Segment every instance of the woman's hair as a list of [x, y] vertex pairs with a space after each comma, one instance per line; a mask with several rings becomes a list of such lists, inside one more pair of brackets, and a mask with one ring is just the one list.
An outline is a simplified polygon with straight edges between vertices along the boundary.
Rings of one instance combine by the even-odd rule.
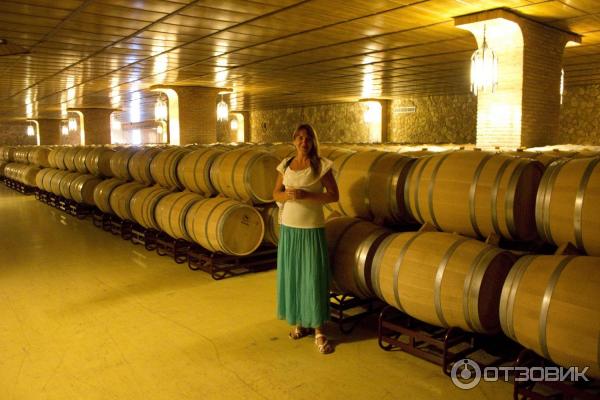
[[[312, 173], [317, 176], [319, 176], [321, 166], [319, 152], [319, 144], [318, 137], [313, 127], [309, 124], [302, 124], [297, 127], [292, 136], [294, 140], [299, 131], [304, 130], [311, 141], [312, 145], [310, 148], [308, 155], [310, 162]], [[293, 156], [290, 160], [290, 163], [293, 158]]]

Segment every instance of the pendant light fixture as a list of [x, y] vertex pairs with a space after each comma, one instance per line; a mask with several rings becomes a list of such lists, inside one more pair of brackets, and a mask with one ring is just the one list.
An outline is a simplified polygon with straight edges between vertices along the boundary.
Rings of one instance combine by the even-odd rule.
[[480, 92], [488, 92], [493, 93], [497, 85], [498, 81], [497, 76], [498, 60], [493, 50], [489, 48], [486, 39], [486, 28], [484, 24], [484, 29], [482, 46], [474, 52], [471, 58], [471, 91], [476, 95]]

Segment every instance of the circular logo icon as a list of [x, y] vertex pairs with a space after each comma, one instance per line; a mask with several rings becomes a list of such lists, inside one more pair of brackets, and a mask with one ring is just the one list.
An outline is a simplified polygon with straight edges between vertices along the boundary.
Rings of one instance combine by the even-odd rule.
[[478, 385], [481, 379], [481, 369], [475, 361], [468, 359], [461, 359], [454, 364], [451, 371], [451, 378], [454, 385], [461, 389], [466, 390], [471, 389]]

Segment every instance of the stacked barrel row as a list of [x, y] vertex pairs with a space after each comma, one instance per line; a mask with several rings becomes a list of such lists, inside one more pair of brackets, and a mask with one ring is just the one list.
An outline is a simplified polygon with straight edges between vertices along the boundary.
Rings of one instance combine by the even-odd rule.
[[[268, 153], [254, 149], [242, 149], [227, 151], [219, 147], [182, 148], [130, 147], [114, 149], [100, 147], [84, 148], [57, 148], [50, 151], [48, 159], [52, 168], [43, 169], [38, 176], [37, 187], [75, 201], [97, 206], [103, 212], [116, 215], [120, 218], [133, 221], [148, 229], [161, 230], [176, 239], [183, 239], [196, 242], [209, 250], [238, 255], [249, 254], [257, 248], [263, 239], [276, 243], [278, 235], [278, 221], [273, 217], [277, 215], [272, 206], [272, 184], [275, 177], [278, 160]], [[211, 198], [218, 194], [223, 197]], [[252, 205], [261, 206], [257, 210]]]
[[[398, 202], [406, 212], [395, 220], [398, 226], [411, 219], [430, 225], [440, 231], [394, 232], [384, 222], [393, 220], [371, 204], [390, 194], [384, 184], [369, 184], [372, 177], [377, 180], [378, 162], [391, 157], [377, 150], [339, 155], [334, 161], [340, 194], [340, 202], [331, 206], [338, 213], [360, 218], [342, 217], [329, 219], [326, 228], [335, 285], [341, 291], [364, 297], [377, 297], [412, 316], [437, 326], [459, 327], [465, 330], [489, 334], [502, 330], [508, 336], [561, 365], [590, 366], [592, 376], [600, 376], [599, 352], [600, 310], [597, 294], [600, 289], [600, 258], [585, 256], [531, 255], [518, 259], [513, 253], [477, 240], [495, 234], [507, 240], [532, 241], [537, 239], [540, 228], [568, 234], [571, 227], [580, 226], [580, 232], [592, 233], [589, 239], [583, 234], [579, 245], [576, 233], [550, 242], [561, 244], [571, 241], [591, 255], [599, 255], [591, 246], [585, 246], [600, 238], [592, 229], [600, 227], [594, 205], [600, 170], [595, 169], [599, 158], [575, 157], [558, 160], [545, 169], [541, 163], [531, 159], [473, 151], [455, 151], [426, 156], [397, 164], [387, 174], [389, 180], [403, 173], [406, 177]], [[553, 213], [548, 222], [536, 225], [536, 220]]]

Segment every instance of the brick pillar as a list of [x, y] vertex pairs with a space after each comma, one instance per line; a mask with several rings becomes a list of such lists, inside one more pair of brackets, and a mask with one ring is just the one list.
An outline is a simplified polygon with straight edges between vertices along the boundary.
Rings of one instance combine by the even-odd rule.
[[486, 149], [497, 147], [506, 148], [542, 146], [551, 143], [559, 128], [560, 98], [559, 92], [563, 50], [568, 41], [580, 42], [580, 36], [567, 32], [527, 19], [505, 9], [496, 9], [454, 18], [456, 26], [470, 31], [475, 37], [479, 48], [483, 45], [484, 27], [487, 46], [493, 50], [498, 60], [498, 84], [494, 92], [482, 92], [478, 93], [477, 130], [477, 146]]
[[60, 144], [61, 137], [61, 119], [37, 119], [39, 126], [40, 145], [56, 145]]
[[163, 92], [167, 95], [169, 102], [169, 135], [171, 144], [212, 143], [217, 141], [217, 129], [216, 106], [218, 93], [224, 89], [211, 87], [189, 86], [155, 85], [150, 90]]
[[96, 108], [69, 108], [68, 112], [76, 112], [80, 114], [80, 128], [82, 136], [82, 144], [88, 145], [95, 144], [111, 144], [111, 133], [110, 116], [114, 109]]

